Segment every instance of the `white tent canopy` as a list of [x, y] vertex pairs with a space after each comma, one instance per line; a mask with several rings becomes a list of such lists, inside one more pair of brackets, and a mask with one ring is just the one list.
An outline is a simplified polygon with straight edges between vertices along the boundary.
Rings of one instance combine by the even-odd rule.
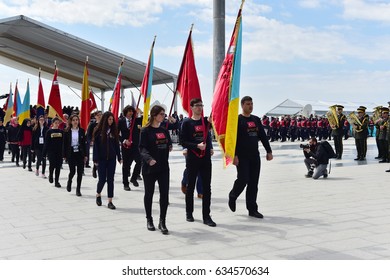
[[[327, 114], [325, 113], [329, 111], [329, 107], [336, 104], [344, 105], [344, 113], [347, 114], [353, 111], [356, 111], [357, 107], [364, 106], [367, 108], [366, 113], [370, 115], [373, 111], [373, 108], [380, 105], [372, 102], [368, 103], [357, 103], [342, 101], [325, 101], [321, 100], [317, 101], [309, 100], [295, 100], [287, 99], [266, 113], [267, 116], [273, 116], [296, 115], [301, 115], [304, 109], [311, 108], [310, 114], [321, 116]], [[387, 104], [381, 104], [384, 106]]]

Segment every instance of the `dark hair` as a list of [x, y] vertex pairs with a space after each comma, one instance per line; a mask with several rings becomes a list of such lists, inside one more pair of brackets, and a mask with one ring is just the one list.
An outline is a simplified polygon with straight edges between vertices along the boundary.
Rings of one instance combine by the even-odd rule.
[[39, 119], [42, 118], [44, 119], [44, 123], [43, 126], [45, 127], [47, 125], [46, 120], [44, 116], [45, 115], [39, 115], [41, 116], [37, 117], [37, 122], [36, 122], [34, 127], [33, 130], [34, 131], [36, 131], [39, 127], [40, 129], [40, 126]]
[[133, 113], [134, 116], [136, 112], [136, 111], [134, 107], [129, 105], [128, 105], [126, 106], [125, 106], [122, 112], [124, 117], [126, 117], [127, 113], [131, 110]]
[[165, 110], [162, 106], [158, 105], [155, 105], [151, 108], [150, 113], [150, 117], [146, 125], [144, 126], [146, 127], [150, 126], [153, 122], [154, 120], [157, 116], [157, 115], [163, 111], [165, 112]]
[[202, 99], [198, 98], [193, 98], [192, 100], [191, 98], [190, 105], [192, 107], [197, 103], [202, 102]]
[[67, 132], [71, 130], [72, 126], [72, 120], [74, 117], [78, 118], [79, 124], [78, 122], [78, 127], [80, 127], [80, 118], [78, 114], [73, 113], [68, 119], [67, 122], [68, 125], [65, 131], [67, 131]]
[[316, 137], [315, 137], [311, 137], [310, 140], [315, 141], [317, 144], [318, 142]]
[[[101, 137], [103, 143], [106, 143], [107, 139], [107, 133], [109, 127], [110, 129], [110, 135], [114, 137], [117, 141], [119, 141], [118, 136], [118, 132], [117, 127], [114, 116], [111, 111], [106, 111], [102, 116], [101, 120], [98, 124], [93, 133], [93, 139], [96, 139], [96, 137]], [[109, 117], [113, 117], [113, 122], [110, 128], [108, 125], [108, 119]]]
[[248, 101], [252, 102], [252, 98], [249, 96], [244, 96], [241, 100], [241, 105], [242, 105], [247, 101]]
[[60, 118], [56, 117], [54, 117], [54, 119], [53, 117], [51, 122], [52, 124], [56, 121], [61, 121]]

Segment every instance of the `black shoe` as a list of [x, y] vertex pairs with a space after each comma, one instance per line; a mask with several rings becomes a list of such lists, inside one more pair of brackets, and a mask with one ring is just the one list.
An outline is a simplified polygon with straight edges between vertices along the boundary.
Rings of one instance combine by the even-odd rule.
[[97, 178], [97, 171], [95, 166], [94, 165], [92, 172], [92, 174], [93, 178]]
[[229, 198], [228, 205], [231, 211], [234, 212], [236, 211], [236, 200], [232, 198]]
[[353, 160], [358, 161], [360, 160], [360, 157], [358, 157]]
[[151, 218], [149, 219], [147, 219], [147, 229], [150, 231], [155, 231], [155, 227], [153, 223], [153, 219]]
[[115, 205], [111, 202], [108, 203], [108, 208], [112, 210], [115, 210], [116, 209]]
[[25, 163], [24, 165], [23, 163], [23, 169], [27, 168], [26, 167]]
[[53, 177], [49, 175], [48, 179], [49, 181], [49, 183], [53, 183]]
[[131, 191], [131, 187], [130, 189], [129, 185], [124, 185], [124, 190], [127, 191]]
[[205, 219], [204, 218], [203, 223], [206, 225], [212, 227], [216, 227], [216, 223], [210, 218], [212, 217], [209, 217]]
[[76, 190], [76, 196], [80, 196], [78, 197], [82, 196], [81, 192], [78, 190]]
[[326, 174], [323, 175], [323, 178], [327, 178], [328, 176], [327, 172]]
[[384, 171], [386, 172], [390, 172], [390, 168], [389, 170]]
[[305, 177], [307, 178], [311, 178], [313, 174], [313, 171], [309, 171], [306, 175], [305, 173]]
[[67, 188], [66, 188], [68, 192], [71, 192], [71, 186], [72, 182], [68, 180], [67, 184]]
[[249, 212], [249, 216], [262, 219], [264, 216], [260, 213], [257, 211], [253, 211], [255, 212]]
[[165, 221], [166, 220], [161, 220], [161, 218], [158, 225], [158, 229], [161, 230], [162, 234], [167, 235], [169, 232], [166, 226]]
[[102, 204], [101, 196], [97, 196], [96, 198], [96, 202], [97, 206], [101, 206]]
[[365, 161], [366, 160], [365, 157], [363, 157], [358, 160], [360, 161]]
[[186, 216], [186, 221], [189, 222], [194, 222], [194, 218], [192, 214], [193, 213], [187, 213]]
[[387, 159], [382, 159], [384, 160], [379, 161], [379, 163], [387, 163], [388, 162]]
[[15, 164], [17, 165], [15, 166], [20, 167], [20, 164], [18, 163]]
[[55, 184], [56, 189], [57, 188], [61, 188], [61, 184], [58, 182], [56, 183]]
[[137, 177], [137, 180], [142, 180], [142, 178], [139, 174]]
[[378, 156], [373, 159], [382, 159], [382, 156]]
[[138, 185], [140, 184], [136, 181], [138, 180], [131, 179], [130, 182], [136, 187], [140, 186]]
[[29, 166], [28, 171], [32, 172], [33, 171], [31, 167], [30, 168]]
[[342, 158], [343, 157], [339, 156], [335, 159], [341, 160]]

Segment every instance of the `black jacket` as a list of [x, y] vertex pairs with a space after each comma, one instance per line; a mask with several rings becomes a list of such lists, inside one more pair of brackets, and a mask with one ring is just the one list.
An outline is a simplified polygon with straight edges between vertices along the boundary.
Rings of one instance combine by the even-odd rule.
[[[64, 132], [63, 149], [63, 157], [66, 158], [71, 158], [73, 153], [73, 147], [71, 146], [72, 142], [72, 131], [70, 128], [69, 130]], [[84, 159], [85, 155], [86, 157], [86, 138], [84, 129], [80, 128], [79, 127], [78, 134], [78, 140], [79, 146], [78, 144], [78, 149]]]
[[315, 147], [313, 149], [311, 146], [311, 151], [308, 153], [304, 151], [304, 154], [306, 158], [310, 158], [311, 157], [317, 160], [317, 165], [324, 164], [328, 164], [329, 162], [329, 158], [327, 153], [324, 147], [321, 143], [317, 143]]
[[42, 131], [42, 135], [44, 143], [43, 144], [39, 144], [39, 139], [41, 136], [41, 130], [39, 126], [36, 130], [33, 130], [32, 139], [32, 150], [43, 150], [46, 136], [46, 134], [49, 129], [47, 126], [44, 126]]
[[111, 133], [110, 135], [107, 139], [106, 143], [103, 143], [101, 135], [96, 135], [94, 139], [93, 150], [93, 162], [97, 162], [105, 160], [112, 160], [116, 158], [120, 161], [122, 159], [121, 156], [119, 143], [116, 138], [111, 136]]

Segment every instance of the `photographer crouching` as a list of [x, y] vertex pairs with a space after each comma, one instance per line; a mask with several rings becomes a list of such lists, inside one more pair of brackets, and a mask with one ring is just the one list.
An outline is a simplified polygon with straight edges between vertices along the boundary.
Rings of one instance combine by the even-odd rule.
[[329, 161], [329, 155], [325, 147], [326, 143], [329, 145], [329, 143], [325, 141], [318, 144], [316, 137], [311, 137], [307, 145], [299, 145], [303, 150], [305, 157], [304, 162], [309, 172], [304, 177], [310, 178], [317, 179], [322, 176], [326, 179], [328, 176], [327, 168]]

